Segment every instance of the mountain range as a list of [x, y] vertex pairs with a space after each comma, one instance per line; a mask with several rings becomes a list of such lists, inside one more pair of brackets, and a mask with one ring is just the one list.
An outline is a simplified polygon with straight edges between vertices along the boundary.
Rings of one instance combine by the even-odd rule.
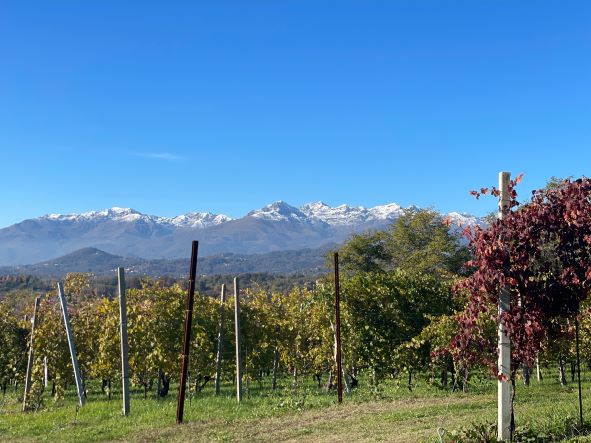
[[[220, 214], [205, 212], [195, 212], [168, 218], [145, 214], [129, 208], [113, 208], [76, 214], [51, 214], [28, 220], [0, 229], [0, 266], [12, 266], [43, 262], [85, 248], [96, 248], [107, 253], [127, 258], [158, 259], [169, 259], [186, 258], [190, 251], [190, 242], [194, 239], [199, 240], [199, 257], [228, 254], [243, 255], [322, 248], [343, 242], [353, 233], [384, 228], [413, 207], [404, 208], [394, 203], [368, 208], [343, 205], [332, 207], [322, 202], [310, 203], [298, 208], [280, 200], [236, 219]], [[453, 212], [446, 215], [458, 226], [482, 224], [482, 220], [473, 216]]]

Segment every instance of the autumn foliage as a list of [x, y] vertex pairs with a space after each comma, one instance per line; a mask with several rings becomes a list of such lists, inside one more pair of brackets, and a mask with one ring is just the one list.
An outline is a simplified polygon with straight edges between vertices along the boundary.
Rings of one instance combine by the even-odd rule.
[[[569, 180], [533, 192], [530, 202], [522, 205], [518, 203], [515, 188], [521, 176], [509, 185], [510, 205], [503, 217], [486, 228], [478, 228], [468, 233], [473, 257], [468, 264], [476, 271], [457, 285], [456, 290], [467, 294], [468, 300], [465, 310], [459, 317], [460, 331], [449, 346], [454, 358], [464, 364], [486, 364], [496, 368], [496, 335], [485, 333], [485, 329], [500, 321], [504, 322], [512, 342], [512, 368], [516, 369], [519, 364], [531, 365], [542, 345], [555, 337], [557, 320], [571, 319], [578, 313], [580, 305], [587, 297], [591, 283], [591, 180], [584, 178], [573, 181]], [[500, 318], [497, 308], [499, 292], [503, 289], [510, 292], [511, 309]], [[488, 192], [487, 188], [471, 192], [477, 197]], [[498, 189], [492, 188], [492, 195], [499, 195]]]

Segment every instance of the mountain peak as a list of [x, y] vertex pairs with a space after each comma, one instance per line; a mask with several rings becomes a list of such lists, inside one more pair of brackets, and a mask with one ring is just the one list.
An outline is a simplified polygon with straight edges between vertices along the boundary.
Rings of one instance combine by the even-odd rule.
[[247, 216], [274, 221], [285, 221], [289, 220], [301, 222], [306, 221], [306, 215], [299, 209], [289, 204], [282, 200], [278, 200], [267, 205], [260, 209], [249, 212]]

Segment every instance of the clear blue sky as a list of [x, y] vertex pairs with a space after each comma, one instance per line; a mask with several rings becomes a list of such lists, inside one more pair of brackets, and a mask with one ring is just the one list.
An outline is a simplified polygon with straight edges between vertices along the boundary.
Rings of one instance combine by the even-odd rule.
[[0, 10], [0, 227], [49, 212], [74, 212], [120, 206], [166, 216], [204, 209], [236, 216], [280, 198], [295, 205], [318, 200], [368, 206], [393, 202], [483, 214], [494, 208], [494, 200], [474, 201], [468, 190], [495, 183], [499, 170], [526, 173], [522, 193], [543, 185], [549, 176], [591, 175], [591, 1], [438, 0], [378, 1], [294, 1], [130, 2], [102, 1], [1, 2]]

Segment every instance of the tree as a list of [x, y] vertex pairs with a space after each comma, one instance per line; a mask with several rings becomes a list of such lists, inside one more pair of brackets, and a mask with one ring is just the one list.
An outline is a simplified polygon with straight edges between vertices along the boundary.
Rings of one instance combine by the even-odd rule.
[[[563, 320], [574, 319], [587, 296], [591, 285], [591, 181], [586, 178], [573, 181], [569, 180], [534, 192], [529, 203], [519, 206], [515, 185], [520, 181], [520, 177], [510, 183], [511, 207], [518, 207], [514, 212], [507, 211], [502, 219], [496, 221], [486, 229], [477, 228], [469, 236], [473, 259], [470, 264], [477, 271], [459, 284], [457, 289], [469, 293], [467, 308], [459, 318], [459, 332], [450, 345], [455, 358], [464, 364], [483, 363], [495, 368], [496, 348], [494, 341], [483, 331], [482, 320], [502, 321], [512, 342], [511, 351], [512, 381], [519, 364], [531, 366], [544, 343], [555, 338], [549, 333], [557, 329], [552, 325]], [[500, 317], [497, 311], [498, 295], [501, 290], [509, 290], [511, 309]], [[499, 192], [494, 187], [491, 194], [498, 196]], [[489, 193], [484, 189], [474, 195]]]
[[464, 246], [460, 245], [459, 236], [455, 233], [450, 231], [450, 226], [442, 216], [433, 210], [419, 210], [413, 209], [406, 212], [401, 216], [385, 231], [354, 234], [340, 250], [340, 255], [343, 269], [350, 272], [384, 272], [396, 269], [400, 269], [413, 272], [457, 274], [463, 272], [463, 265], [469, 258], [469, 250]]

